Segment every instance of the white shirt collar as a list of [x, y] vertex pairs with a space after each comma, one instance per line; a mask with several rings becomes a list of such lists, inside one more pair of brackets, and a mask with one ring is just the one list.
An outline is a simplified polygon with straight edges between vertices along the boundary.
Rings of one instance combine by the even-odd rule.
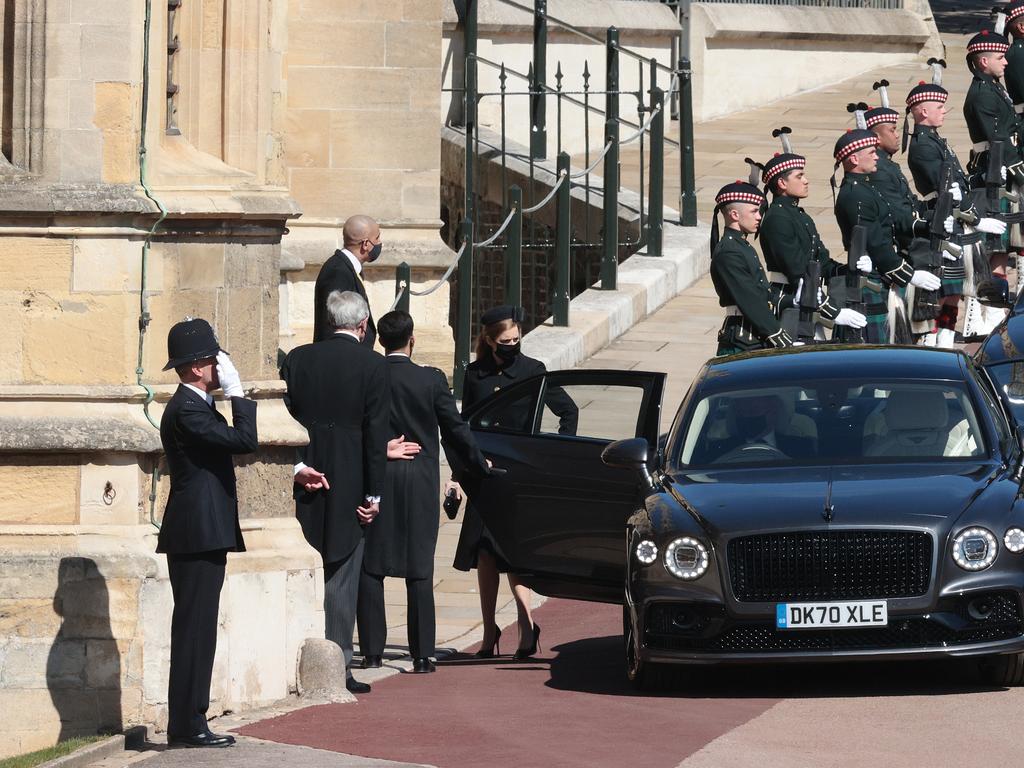
[[403, 352], [399, 352], [395, 351], [397, 352], [391, 352], [386, 355], [387, 357], [394, 356], [409, 357], [409, 355]]
[[206, 401], [208, 405], [213, 405], [214, 401], [214, 398], [206, 392], [191, 384], [183, 383], [183, 386], [195, 392]]
[[340, 329], [335, 332], [337, 334], [344, 334], [348, 335], [361, 342], [362, 341], [357, 333], [353, 331], [346, 329]]
[[357, 257], [345, 248], [343, 248], [342, 253], [346, 255], [351, 263], [353, 268], [357, 275], [361, 274], [362, 264]]

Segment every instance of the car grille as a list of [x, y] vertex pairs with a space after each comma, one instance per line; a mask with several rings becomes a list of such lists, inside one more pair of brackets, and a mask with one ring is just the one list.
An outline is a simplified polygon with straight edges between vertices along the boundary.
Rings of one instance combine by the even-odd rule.
[[729, 570], [733, 594], [738, 601], [771, 601], [898, 598], [924, 595], [929, 588], [933, 550], [932, 538], [928, 533], [913, 531], [862, 530], [797, 532], [747, 536], [731, 540], [727, 547]]
[[890, 624], [886, 627], [780, 631], [771, 622], [737, 622], [720, 633], [705, 637], [693, 635], [710, 626], [707, 621], [692, 634], [672, 628], [668, 617], [672, 610], [671, 606], [651, 608], [646, 636], [647, 647], [658, 650], [722, 654], [739, 653], [832, 652], [945, 647], [1000, 641], [1020, 637], [1024, 632], [1019, 602], [1013, 593], [994, 593], [989, 596], [992, 608], [984, 619], [973, 619], [967, 612], [965, 599], [939, 607], [943, 613], [957, 617], [963, 621], [957, 630], [934, 617], [890, 618]]

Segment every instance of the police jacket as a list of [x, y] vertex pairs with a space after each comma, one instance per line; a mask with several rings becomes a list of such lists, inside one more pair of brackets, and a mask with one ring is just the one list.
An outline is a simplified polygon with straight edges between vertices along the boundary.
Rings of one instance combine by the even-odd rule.
[[1020, 110], [1024, 109], [1024, 39], [1015, 38], [1006, 54], [1007, 66], [1003, 77], [1006, 89], [1014, 105], [1016, 111], [1020, 114]]
[[1004, 164], [1008, 166], [1020, 161], [1024, 157], [1019, 146], [1020, 123], [1013, 107], [1013, 102], [1003, 85], [993, 76], [976, 72], [965, 99], [963, 110], [969, 133], [976, 154], [971, 166], [984, 173], [989, 142], [998, 140], [1004, 143]]
[[379, 514], [367, 528], [363, 567], [370, 574], [418, 579], [429, 578], [433, 572], [435, 549], [439, 528], [440, 454], [439, 432], [451, 464], [462, 474], [486, 475], [489, 470], [468, 425], [461, 417], [445, 376], [440, 370], [415, 364], [405, 355], [393, 354], [386, 357], [389, 374], [389, 439], [403, 434], [406, 440], [418, 443], [422, 451], [410, 460], [389, 460], [386, 465], [385, 480]]
[[[323, 264], [315, 282], [314, 293], [314, 332], [313, 341], [321, 341], [331, 336], [333, 332], [328, 316], [326, 303], [329, 295], [334, 290], [355, 292], [364, 298], [369, 306], [369, 302], [362, 280], [355, 270], [349, 257], [340, 248]], [[362, 343], [372, 350], [376, 339], [376, 330], [371, 311], [368, 318], [367, 331]]]
[[849, 250], [853, 227], [859, 224], [865, 226], [867, 253], [873, 262], [874, 270], [886, 284], [907, 285], [913, 274], [913, 267], [898, 253], [895, 218], [890, 203], [873, 184], [872, 174], [846, 173], [837, 196], [835, 209], [837, 220], [841, 231], [844, 248]]
[[[809, 262], [815, 261], [821, 264], [821, 276], [824, 283], [835, 276], [845, 274], [847, 266], [831, 259], [828, 251], [821, 239], [812, 218], [800, 207], [798, 199], [785, 195], [775, 195], [760, 224], [759, 236], [770, 283], [784, 283], [788, 286], [781, 298], [774, 297], [778, 313], [792, 305], [799, 280], [806, 274]], [[832, 320], [839, 310], [825, 297], [818, 311], [825, 319]]]
[[220, 550], [245, 551], [239, 524], [233, 455], [256, 452], [258, 445], [255, 402], [239, 397], [230, 398], [234, 426], [229, 426], [225, 418], [198, 393], [181, 384], [167, 406], [160, 421], [161, 441], [170, 471], [170, 490], [158, 538], [157, 553], [192, 554]]
[[738, 229], [726, 227], [712, 255], [710, 273], [721, 307], [735, 307], [750, 326], [754, 335], [763, 340], [769, 339], [782, 331], [771, 300], [769, 285], [755, 250]]
[[370, 496], [383, 496], [385, 484], [386, 445], [390, 436], [388, 426], [388, 367], [383, 357], [346, 333], [336, 333], [322, 341], [297, 347], [288, 354], [279, 372], [288, 387], [283, 399], [290, 413], [308, 432], [309, 444], [298, 451], [298, 460], [326, 474], [330, 488], [307, 493], [299, 484], [294, 486], [297, 517], [307, 540], [322, 556], [325, 563], [338, 562], [350, 555], [364, 535], [355, 511]]

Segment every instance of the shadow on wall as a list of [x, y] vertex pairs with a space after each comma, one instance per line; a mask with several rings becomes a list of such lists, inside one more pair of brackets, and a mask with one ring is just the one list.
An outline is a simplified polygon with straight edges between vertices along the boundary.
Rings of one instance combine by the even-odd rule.
[[80, 557], [67, 557], [60, 560], [57, 586], [53, 601], [53, 609], [61, 618], [61, 625], [49, 652], [46, 669], [47, 686], [61, 723], [59, 739], [102, 733], [118, 733], [122, 732], [121, 681], [121, 661], [119, 648], [112, 632], [107, 582], [92, 559]]

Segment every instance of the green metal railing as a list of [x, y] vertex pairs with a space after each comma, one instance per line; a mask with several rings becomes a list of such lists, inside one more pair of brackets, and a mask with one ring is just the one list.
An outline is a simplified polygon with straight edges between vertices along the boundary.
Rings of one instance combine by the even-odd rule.
[[[689, 62], [681, 57], [671, 67], [622, 47], [617, 28], [608, 28], [604, 40], [547, 13], [547, 0], [534, 0], [532, 8], [512, 0], [498, 1], [533, 15], [533, 51], [526, 74], [477, 54], [477, 0], [466, 0], [463, 16], [463, 87], [445, 89], [462, 96], [462, 117], [454, 123], [464, 128], [464, 205], [458, 228], [461, 244], [445, 274], [430, 289], [413, 291], [409, 266], [403, 262], [396, 270], [395, 307], [408, 309], [410, 296], [423, 296], [438, 289], [457, 273], [454, 321], [456, 346], [453, 376], [457, 396], [461, 396], [463, 375], [469, 363], [473, 326], [475, 256], [495, 247], [502, 250], [505, 303], [523, 304], [523, 251], [544, 249], [553, 260], [553, 279], [547, 288], [549, 299], [547, 306], [555, 326], [568, 326], [574, 283], [574, 253], [598, 253], [600, 258], [600, 290], [616, 290], [620, 249], [629, 253], [646, 245], [648, 256], [663, 254], [665, 155], [678, 150], [681, 187], [678, 224], [696, 225], [692, 146], [692, 115]], [[553, 86], [548, 84], [547, 37], [550, 23], [605, 48], [605, 90], [591, 88], [589, 65], [584, 63], [579, 90], [569, 90], [560, 62], [556, 66]], [[633, 142], [639, 142], [639, 216], [635, 239], [619, 240], [620, 147]], [[501, 168], [501, 226], [484, 238], [484, 205], [495, 205], [481, 194], [482, 147]], [[525, 97], [531, 119], [528, 148], [510, 152], [506, 126], [509, 99]], [[572, 171], [571, 158], [562, 145], [565, 111], [571, 108], [583, 111], [583, 170]], [[478, 118], [481, 101], [497, 98], [500, 117], [499, 142], [482, 141]], [[658, 86], [659, 73], [668, 75], [671, 116], [679, 120], [680, 142], [665, 136], [666, 92]], [[620, 90], [621, 58], [637, 63], [638, 90]], [[498, 91], [481, 91], [478, 87], [480, 65], [498, 71]], [[554, 233], [545, 240], [536, 235], [541, 226], [534, 215], [553, 203], [545, 218], [554, 221]], [[603, 147], [591, 157], [591, 120], [597, 118], [603, 127]], [[527, 163], [529, 172], [521, 173], [525, 187], [510, 182], [509, 158]], [[574, 189], [583, 199], [587, 214], [574, 230], [572, 215]], [[591, 233], [591, 199], [601, 198], [601, 231]], [[546, 165], [550, 128], [555, 130], [556, 161], [553, 169]], [[621, 115], [621, 100], [635, 100], [636, 121]], [[600, 164], [602, 177], [600, 188], [591, 184], [591, 176]], [[548, 125], [548, 100], [554, 100], [555, 125]], [[526, 88], [512, 90], [509, 79], [522, 83]], [[632, 132], [624, 139], [620, 134], [622, 127]], [[530, 272], [531, 288], [537, 276]], [[603, 96], [603, 109], [596, 101]]]

